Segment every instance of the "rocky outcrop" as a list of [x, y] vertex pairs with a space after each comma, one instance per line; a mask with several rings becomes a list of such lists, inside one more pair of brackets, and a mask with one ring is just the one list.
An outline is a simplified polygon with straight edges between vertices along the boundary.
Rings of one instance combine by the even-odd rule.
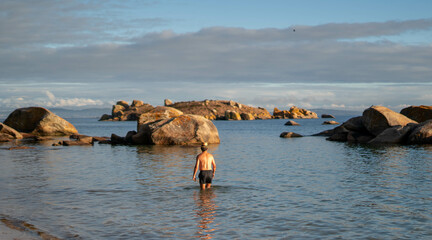
[[[253, 107], [238, 103], [234, 101], [212, 100], [206, 100], [202, 101], [198, 101], [176, 102], [168, 105], [181, 111], [185, 114], [190, 114], [202, 116], [210, 120], [226, 120], [226, 112], [229, 111], [234, 112], [240, 115], [240, 119], [236, 115], [235, 119], [242, 120], [261, 119], [270, 119], [272, 118], [270, 114], [266, 109], [258, 107], [258, 108]], [[230, 119], [233, 120], [233, 118]]]
[[143, 101], [137, 100], [133, 100], [130, 106], [126, 101], [118, 101], [114, 106], [113, 104], [111, 115], [106, 114], [102, 115], [99, 121], [134, 121], [138, 120], [141, 115], [154, 109], [152, 105], [144, 103]]
[[420, 106], [412, 106], [402, 109], [400, 113], [411, 119], [416, 121], [419, 123], [421, 123], [432, 119], [432, 106], [428, 106], [422, 105]]
[[307, 119], [318, 118], [318, 115], [314, 112], [301, 108], [299, 108], [295, 106], [294, 106], [289, 109], [291, 110], [284, 110], [282, 111], [277, 108], [274, 108], [273, 114], [273, 118], [282, 119], [301, 119], [305, 118]]
[[[185, 114], [180, 116], [168, 119], [165, 119], [147, 123], [140, 126], [139, 132], [130, 137], [131, 141], [131, 144], [140, 144], [163, 145], [187, 145], [200, 144], [204, 142], [210, 143], [219, 143], [220, 141], [218, 131], [214, 124], [209, 120], [201, 116], [188, 114]], [[119, 139], [119, 141], [125, 140], [127, 139]]]
[[372, 106], [364, 111], [362, 116], [352, 118], [336, 128], [322, 132], [316, 135], [328, 136], [327, 140], [336, 141], [376, 144], [428, 144], [432, 143], [432, 120], [427, 121], [420, 124], [413, 120], [382, 106]]
[[137, 130], [139, 130], [141, 125], [142, 125], [149, 122], [153, 122], [158, 120], [167, 119], [180, 116], [181, 115], [183, 115], [183, 112], [171, 107], [158, 106], [152, 110], [143, 114], [139, 117], [138, 123]]
[[397, 126], [404, 126], [410, 123], [417, 123], [416, 121], [412, 120], [401, 114], [395, 112], [385, 107], [381, 106], [372, 106], [364, 111], [362, 117], [363, 124], [371, 135], [377, 136], [386, 129], [390, 127]]
[[284, 132], [280, 134], [280, 137], [283, 138], [292, 138], [299, 137], [303, 137], [302, 135], [292, 132]]
[[67, 121], [48, 110], [44, 108], [40, 107], [31, 107], [27, 108], [23, 108], [17, 109], [11, 113], [8, 117], [3, 123], [20, 132], [29, 133], [36, 136], [62, 136], [74, 134], [78, 133], [77, 129], [73, 125]]
[[0, 123], [0, 142], [7, 142], [16, 139], [22, 139], [23, 137], [19, 132], [12, 128], [2, 123]]

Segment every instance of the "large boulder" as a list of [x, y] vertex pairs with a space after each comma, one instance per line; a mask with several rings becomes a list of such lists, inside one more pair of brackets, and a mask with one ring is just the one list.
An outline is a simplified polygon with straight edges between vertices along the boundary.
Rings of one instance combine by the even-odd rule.
[[138, 122], [137, 130], [139, 131], [141, 125], [142, 125], [149, 122], [153, 122], [158, 120], [167, 119], [180, 116], [181, 115], [183, 115], [183, 112], [171, 107], [161, 106], [159, 106], [150, 111], [140, 115]]
[[354, 117], [348, 120], [342, 124], [343, 127], [350, 131], [361, 132], [367, 132], [367, 130], [363, 124], [363, 121], [361, 116], [357, 116], [359, 117]]
[[115, 104], [118, 105], [125, 107], [124, 108], [124, 109], [128, 109], [130, 107], [128, 103], [126, 101], [122, 100], [119, 101]]
[[144, 105], [144, 102], [140, 100], [133, 100], [131, 105], [132, 109], [134, 107], [139, 107]]
[[113, 105], [112, 110], [112, 116], [115, 117], [120, 117], [124, 114], [124, 110], [126, 110], [126, 108], [122, 105], [116, 104], [118, 105]]
[[423, 105], [419, 106], [412, 106], [402, 109], [400, 113], [411, 119], [416, 121], [420, 123], [432, 119], [432, 106], [428, 106]]
[[394, 144], [399, 143], [404, 143], [408, 133], [409, 133], [416, 124], [409, 124], [405, 126], [397, 126], [391, 127], [386, 129], [377, 136], [370, 141], [369, 142], [369, 143], [374, 144], [381, 144], [390, 143]]
[[165, 99], [164, 102], [164, 106], [169, 106], [173, 104], [173, 102], [169, 99]]
[[214, 124], [209, 120], [201, 116], [186, 114], [173, 118], [165, 119], [141, 125], [137, 134], [131, 137], [133, 144], [144, 144], [167, 145], [187, 145], [200, 144], [204, 142], [210, 143], [220, 143], [218, 131]]
[[410, 144], [432, 144], [432, 120], [428, 120], [428, 121], [418, 124], [413, 130], [408, 137], [408, 141], [406, 141]]
[[9, 140], [18, 139], [22, 139], [23, 137], [19, 132], [12, 128], [2, 123], [0, 123], [0, 142], [11, 141]]
[[11, 113], [8, 117], [4, 122], [8, 126], [20, 132], [29, 133], [33, 134], [37, 136], [62, 136], [74, 134], [78, 133], [77, 129], [73, 125], [67, 121], [48, 110], [44, 108], [40, 107], [30, 107], [24, 108], [17, 109]]
[[373, 106], [363, 111], [362, 122], [363, 124], [371, 135], [377, 136], [381, 133], [386, 129], [395, 126], [399, 125], [403, 127], [410, 123], [417, 123], [417, 122], [401, 114], [395, 112], [385, 107], [381, 106]]

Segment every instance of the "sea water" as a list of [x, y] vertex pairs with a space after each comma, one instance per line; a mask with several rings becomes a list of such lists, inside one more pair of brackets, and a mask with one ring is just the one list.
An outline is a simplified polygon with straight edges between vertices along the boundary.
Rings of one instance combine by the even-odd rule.
[[[35, 149], [6, 150], [12, 143], [0, 143], [0, 215], [29, 222], [39, 229], [63, 239], [278, 239], [432, 239], [432, 145], [408, 146], [394, 145], [372, 146], [327, 141], [324, 137], [313, 137], [309, 135], [335, 127], [322, 124], [323, 119], [305, 119], [296, 121], [302, 126], [284, 126], [287, 120], [215, 121], [222, 143], [210, 145], [209, 152], [215, 156], [217, 167], [216, 176], [211, 189], [202, 192], [192, 178], [195, 157], [200, 151], [198, 147], [176, 146], [115, 146], [98, 144], [87, 146], [54, 147], [50, 141], [38, 143], [20, 142]], [[67, 119], [78, 128], [80, 133], [95, 136], [109, 136], [112, 132], [124, 137], [128, 131], [136, 130], [136, 122], [100, 122], [93, 118]], [[283, 139], [278, 136], [285, 131], [292, 131], [306, 136], [301, 138]], [[350, 116], [336, 118], [340, 122], [347, 120]]]

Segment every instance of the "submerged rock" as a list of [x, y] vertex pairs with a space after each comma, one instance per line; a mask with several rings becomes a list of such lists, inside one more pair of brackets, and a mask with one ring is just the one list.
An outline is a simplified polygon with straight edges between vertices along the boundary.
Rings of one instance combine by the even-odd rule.
[[89, 145], [93, 145], [94, 141], [93, 137], [84, 135], [77, 135], [71, 138], [75, 139], [77, 140], [66, 140], [62, 142], [62, 145], [67, 146], [74, 146]]
[[9, 147], [8, 150], [20, 150], [31, 149], [35, 149], [35, 147], [23, 146], [16, 146], [12, 147]]
[[62, 136], [74, 134], [77, 134], [78, 132], [72, 124], [48, 110], [44, 108], [40, 107], [30, 107], [24, 108], [17, 109], [11, 113], [8, 117], [4, 122], [8, 126], [20, 132], [30, 133], [37, 136]]
[[300, 126], [300, 124], [294, 121], [291, 120], [287, 122], [283, 125], [292, 126]]
[[340, 123], [336, 121], [325, 121], [321, 124], [326, 125], [337, 125]]
[[328, 114], [323, 114], [322, 113], [321, 118], [336, 118], [332, 115]]
[[303, 137], [302, 135], [292, 132], [284, 132], [280, 134], [280, 137], [283, 138], [292, 138], [299, 137]]

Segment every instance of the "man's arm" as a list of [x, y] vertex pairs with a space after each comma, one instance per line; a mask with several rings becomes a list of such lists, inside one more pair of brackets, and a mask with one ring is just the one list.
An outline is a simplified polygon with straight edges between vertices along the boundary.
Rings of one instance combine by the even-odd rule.
[[212, 160], [213, 172], [213, 178], [215, 176], [216, 166], [216, 164], [214, 159], [212, 156]]
[[196, 163], [194, 168], [193, 177], [193, 181], [196, 181], [196, 174], [198, 170], [199, 163], [198, 156], [196, 158]]

